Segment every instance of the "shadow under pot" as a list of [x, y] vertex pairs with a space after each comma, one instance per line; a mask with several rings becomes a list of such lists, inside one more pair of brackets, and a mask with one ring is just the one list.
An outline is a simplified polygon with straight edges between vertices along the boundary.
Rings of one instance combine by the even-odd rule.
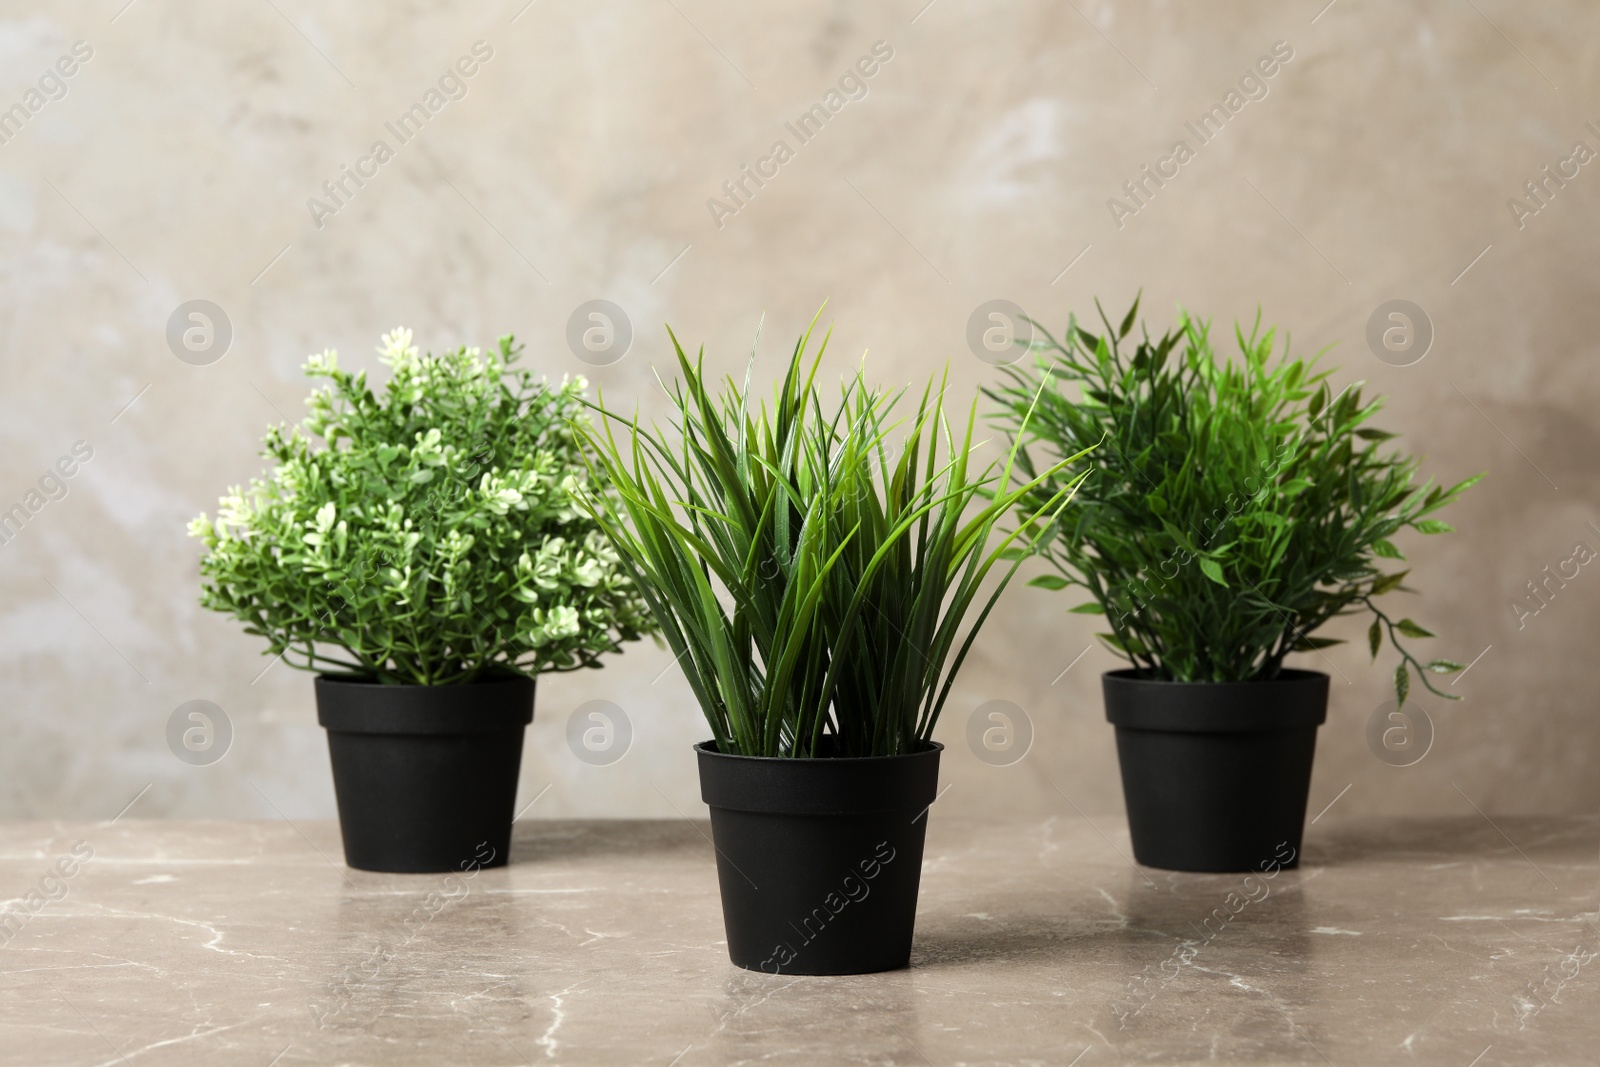
[[929, 806], [936, 800], [940, 743], [924, 742], [911, 754], [880, 757], [771, 758], [724, 754], [710, 741], [696, 745], [703, 799], [709, 805], [729, 954], [734, 965], [759, 972], [808, 975], [862, 974], [905, 968], [909, 963]]
[[319, 721], [327, 731], [346, 864], [362, 870], [415, 873], [459, 871], [472, 863], [492, 868], [507, 863], [525, 727], [533, 720], [534, 680], [518, 675], [446, 686], [384, 685], [350, 676], [320, 675], [315, 682]]
[[1284, 669], [1272, 680], [1218, 683], [1190, 683], [1146, 678], [1139, 670], [1123, 669], [1103, 674], [1103, 690], [1107, 719], [1115, 726], [1118, 756], [1135, 860], [1149, 867], [1196, 872], [1254, 872], [1273, 862], [1291, 868], [1298, 865], [1318, 726], [1326, 717], [1328, 676], [1320, 672]]

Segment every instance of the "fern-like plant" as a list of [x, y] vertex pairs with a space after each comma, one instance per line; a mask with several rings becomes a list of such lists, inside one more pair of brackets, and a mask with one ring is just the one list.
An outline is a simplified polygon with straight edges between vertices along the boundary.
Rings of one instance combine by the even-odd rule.
[[[1024, 447], [1017, 459], [1025, 477], [1034, 478], [1033, 450], [1048, 464], [1100, 442], [1095, 469], [1070, 513], [1054, 525], [1038, 550], [1056, 569], [1029, 583], [1052, 590], [1079, 585], [1092, 599], [1070, 610], [1107, 616], [1106, 643], [1151, 678], [1192, 682], [1272, 679], [1291, 652], [1320, 650], [1339, 641], [1315, 635], [1331, 618], [1364, 610], [1373, 617], [1367, 636], [1374, 660], [1386, 636], [1401, 658], [1393, 673], [1397, 699], [1405, 703], [1414, 673], [1429, 690], [1446, 698], [1429, 677], [1462, 669], [1453, 660], [1417, 658], [1400, 640], [1434, 636], [1410, 617], [1395, 618], [1377, 604], [1378, 598], [1405, 591], [1406, 570], [1384, 572], [1380, 562], [1405, 558], [1392, 539], [1404, 529], [1431, 536], [1452, 529], [1431, 515], [1460, 497], [1481, 475], [1447, 488], [1416, 482], [1417, 461], [1385, 446], [1395, 435], [1367, 425], [1382, 401], [1363, 402], [1359, 382], [1334, 393], [1316, 359], [1290, 359], [1287, 340], [1275, 359], [1276, 329], [1234, 330], [1241, 355], [1236, 362], [1216, 357], [1207, 322], [1182, 314], [1175, 330], [1130, 341], [1138, 300], [1117, 327], [1100, 311], [1105, 333], [1094, 333], [1072, 318], [1060, 339], [1040, 326], [1036, 365], [1008, 367], [1008, 383], [989, 392], [1002, 408], [998, 420]], [[1044, 473], [1020, 504], [1029, 513], [1059, 487], [1059, 475]]]
[[[1020, 486], [1012, 483], [1015, 453], [977, 473], [969, 467], [977, 405], [975, 397], [963, 437], [956, 438], [943, 414], [946, 382], [929, 383], [908, 422], [900, 426], [893, 413], [901, 397], [869, 388], [861, 371], [844, 383], [838, 403], [825, 412], [815, 382], [827, 338], [809, 360], [810, 328], [797, 344], [770, 407], [751, 400], [749, 369], [742, 387], [730, 379], [714, 398], [700, 356], [692, 361], [672, 336], [681, 379], [670, 388], [676, 424], [672, 437], [611, 413], [601, 429], [584, 429], [598, 473], [618, 490], [619, 510], [592, 496], [590, 508], [644, 593], [708, 720], [719, 752], [769, 757], [876, 756], [910, 753], [930, 737], [964, 657], [1016, 566], [1012, 564], [965, 628], [985, 578], [1019, 532], [992, 538], [997, 524], [1027, 494], [1035, 501], [1028, 515], [1042, 525], [1059, 512], [1077, 483], [1064, 470], [1077, 456], [1065, 457]], [[613, 423], [628, 431], [619, 442]], [[900, 448], [889, 439], [903, 429]]]

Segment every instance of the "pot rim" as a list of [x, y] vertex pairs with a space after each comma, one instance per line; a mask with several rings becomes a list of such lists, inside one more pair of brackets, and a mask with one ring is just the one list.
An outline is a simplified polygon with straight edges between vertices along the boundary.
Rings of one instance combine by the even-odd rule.
[[699, 771], [702, 800], [713, 809], [791, 816], [851, 816], [891, 812], [924, 813], [937, 798], [939, 758], [945, 746], [938, 742], [922, 742], [918, 751], [895, 756], [843, 757], [761, 757], [720, 753], [712, 740], [694, 745]]
[[871, 761], [895, 761], [926, 756], [932, 752], [942, 752], [945, 747], [943, 743], [934, 741], [918, 741], [919, 747], [917, 751], [895, 755], [857, 757], [859, 756], [784, 757], [754, 756], [736, 753], [722, 753], [716, 747], [714, 738], [693, 745], [694, 750], [719, 759], [748, 761], [787, 765], [819, 764], [842, 765], [861, 765]]
[[1287, 668], [1275, 679], [1234, 682], [1186, 682], [1139, 677], [1136, 667], [1104, 672], [1102, 686], [1107, 720], [1120, 729], [1184, 733], [1246, 733], [1291, 730], [1314, 730], [1326, 720], [1329, 678], [1324, 672]]
[[1208, 681], [1182, 681], [1171, 679], [1145, 677], [1142, 668], [1121, 668], [1102, 672], [1102, 679], [1115, 679], [1120, 684], [1181, 687], [1216, 688], [1234, 686], [1253, 687], [1312, 683], [1314, 679], [1328, 680], [1329, 676], [1321, 671], [1287, 667], [1281, 669], [1276, 678], [1218, 682]]
[[351, 675], [318, 675], [314, 682], [319, 724], [331, 732], [358, 734], [455, 735], [514, 730], [519, 736], [534, 717], [535, 679], [517, 673], [478, 681], [438, 686], [388, 685]]
[[387, 684], [361, 674], [345, 671], [341, 672], [318, 672], [313, 676], [317, 682], [337, 687], [348, 687], [352, 689], [368, 687], [374, 690], [438, 692], [478, 687], [487, 687], [503, 685], [515, 685], [523, 682], [534, 684], [536, 679], [520, 672], [510, 671], [487, 673], [467, 682], [427, 685], [412, 683]]

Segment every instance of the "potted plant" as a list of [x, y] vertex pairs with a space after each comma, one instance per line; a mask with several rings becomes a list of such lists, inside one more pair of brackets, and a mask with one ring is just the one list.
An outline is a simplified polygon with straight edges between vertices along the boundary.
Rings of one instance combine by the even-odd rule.
[[290, 665], [315, 672], [319, 721], [327, 730], [346, 859], [352, 867], [385, 871], [454, 871], [466, 860], [492, 867], [506, 863], [524, 729], [533, 715], [534, 679], [540, 673], [598, 666], [600, 657], [652, 628], [646, 606], [598, 527], [574, 502], [575, 491], [604, 496], [583, 462], [574, 428], [584, 415], [582, 378], [551, 386], [509, 366], [522, 351], [508, 335], [485, 358], [476, 348], [420, 354], [406, 329], [385, 336], [379, 358], [392, 372], [380, 395], [368, 387], [365, 371], [342, 371], [332, 350], [309, 358], [305, 373], [327, 384], [311, 393], [303, 427], [268, 429], [262, 454], [275, 464], [271, 474], [222, 497], [215, 521], [201, 514], [189, 528], [203, 543], [201, 605], [234, 616]]
[[[899, 395], [875, 391], [859, 369], [826, 412], [815, 382], [827, 338], [809, 358], [810, 328], [797, 344], [770, 406], [751, 399], [750, 374], [713, 397], [699, 356], [693, 363], [672, 335], [681, 378], [670, 393], [676, 427], [672, 438], [615, 415], [586, 433], [599, 475], [616, 487], [620, 508], [590, 497], [590, 507], [644, 594], [708, 721], [713, 738], [696, 746], [702, 793], [710, 811], [730, 959], [740, 967], [774, 973], [847, 974], [902, 968], [909, 962], [928, 808], [935, 801], [940, 745], [930, 739], [956, 674], [1016, 564], [982, 598], [979, 587], [1017, 532], [990, 540], [1004, 514], [1048, 476], [1061, 483], [1038, 500], [1031, 518], [1053, 517], [1070, 495], [1072, 480], [1059, 478], [1067, 458], [1023, 485], [1012, 484], [1014, 453], [978, 472], [969, 467], [976, 399], [963, 437], [956, 439], [942, 413], [947, 385], [930, 383], [907, 423], [894, 422]], [[963, 635], [963, 619], [981, 598], [982, 608]], [[626, 425], [626, 440], [618, 443], [612, 421]]]
[[[1385, 446], [1394, 435], [1366, 425], [1382, 402], [1362, 402], [1360, 382], [1334, 393], [1316, 359], [1274, 358], [1276, 330], [1236, 331], [1241, 360], [1218, 359], [1206, 323], [1182, 314], [1177, 327], [1159, 338], [1129, 341], [1138, 301], [1118, 325], [1097, 336], [1072, 319], [1059, 340], [1042, 328], [1037, 367], [1007, 367], [1009, 381], [989, 394], [1003, 406], [998, 418], [1016, 437], [1050, 457], [1102, 441], [1097, 465], [1070, 514], [1037, 549], [1056, 569], [1029, 583], [1049, 589], [1079, 586], [1091, 599], [1071, 611], [1107, 616], [1108, 631], [1099, 636], [1132, 666], [1103, 675], [1107, 717], [1114, 725], [1135, 857], [1147, 866], [1196, 871], [1253, 871], [1286, 844], [1298, 858], [1317, 727], [1326, 719], [1327, 675], [1284, 665], [1290, 652], [1316, 652], [1339, 641], [1314, 635], [1336, 616], [1370, 612], [1369, 645], [1375, 659], [1386, 637], [1401, 658], [1394, 672], [1395, 697], [1403, 705], [1414, 674], [1438, 696], [1430, 676], [1462, 669], [1447, 659], [1418, 660], [1399, 640], [1433, 636], [1410, 618], [1395, 619], [1377, 600], [1404, 591], [1405, 571], [1384, 573], [1381, 562], [1405, 558], [1391, 539], [1404, 528], [1431, 535], [1452, 529], [1430, 515], [1457, 499], [1478, 477], [1446, 489], [1414, 480], [1418, 462]], [[1054, 491], [1060, 475], [1046, 475], [1021, 501], [1025, 510]], [[1018, 465], [1031, 478], [1034, 463], [1024, 447]], [[1057, 383], [1040, 393], [1041, 374]]]

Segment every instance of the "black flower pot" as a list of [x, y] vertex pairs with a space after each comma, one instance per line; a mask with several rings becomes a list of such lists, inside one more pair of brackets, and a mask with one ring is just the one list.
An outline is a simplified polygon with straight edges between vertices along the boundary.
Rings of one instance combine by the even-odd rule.
[[321, 675], [314, 682], [320, 722], [327, 730], [346, 863], [358, 869], [391, 872], [454, 872], [473, 862], [489, 868], [506, 864], [525, 727], [533, 719], [534, 681], [519, 675], [449, 686], [383, 685], [348, 677]]
[[1318, 725], [1325, 721], [1329, 678], [1320, 672], [1284, 669], [1274, 680], [1231, 683], [1188, 683], [1147, 679], [1138, 671], [1126, 668], [1102, 675], [1107, 718], [1114, 726], [1134, 856], [1145, 866], [1184, 871], [1217, 872], [1257, 871], [1272, 861], [1291, 868], [1298, 864]]
[[771, 973], [817, 975], [869, 973], [903, 968], [909, 965], [928, 809], [936, 798], [940, 743], [927, 743], [910, 755], [857, 758], [768, 758], [721, 754], [713, 741], [696, 745], [703, 799], [709, 805], [730, 959], [739, 967]]

